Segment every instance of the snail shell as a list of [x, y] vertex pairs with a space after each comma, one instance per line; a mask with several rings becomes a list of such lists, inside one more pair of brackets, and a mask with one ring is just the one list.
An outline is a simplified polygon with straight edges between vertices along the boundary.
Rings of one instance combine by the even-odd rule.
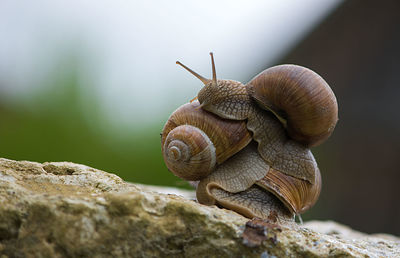
[[290, 137], [295, 140], [311, 147], [316, 146], [324, 141], [330, 136], [334, 129], [338, 119], [338, 109], [336, 97], [329, 86], [322, 77], [310, 69], [296, 65], [278, 65], [265, 70], [253, 78], [246, 86], [251, 97], [263, 108], [272, 112], [283, 122]]
[[164, 127], [162, 134], [162, 151], [165, 162], [169, 170], [179, 177], [189, 181], [199, 180], [205, 177], [212, 172], [216, 165], [222, 163], [227, 159], [245, 147], [252, 139], [244, 121], [224, 120], [215, 115], [200, 108], [200, 105], [198, 101], [186, 104], [177, 109], [170, 117]]
[[306, 180], [299, 179], [288, 175], [272, 168], [271, 168], [265, 177], [257, 181], [255, 184], [271, 192], [282, 201], [289, 210], [296, 214], [300, 214], [303, 213], [309, 209], [315, 204], [319, 197], [321, 189], [322, 184], [320, 171], [318, 170], [315, 176], [315, 180], [312, 184]]

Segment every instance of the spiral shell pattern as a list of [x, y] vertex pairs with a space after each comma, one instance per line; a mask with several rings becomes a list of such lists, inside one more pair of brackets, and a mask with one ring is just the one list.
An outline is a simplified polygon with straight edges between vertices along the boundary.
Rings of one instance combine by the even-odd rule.
[[246, 85], [250, 96], [263, 108], [273, 112], [281, 120], [286, 122], [286, 128], [291, 138], [305, 145], [310, 147], [319, 145], [329, 137], [335, 128], [338, 118], [338, 109], [336, 97], [329, 86], [322, 77], [310, 69], [296, 65], [279, 65], [267, 69], [256, 76]]
[[170, 170], [175, 172], [176, 175], [186, 180], [194, 181], [199, 180], [212, 172], [215, 166], [216, 162], [215, 148], [212, 142], [204, 132], [198, 128], [190, 125], [185, 125], [183, 126], [178, 126], [169, 133], [164, 144], [164, 159], [168, 161], [167, 166]]
[[222, 119], [211, 113], [199, 108], [200, 102], [196, 101], [184, 105], [177, 109], [170, 117], [164, 127], [162, 135], [162, 150], [165, 163], [169, 170], [179, 177], [191, 181], [199, 180], [208, 176], [214, 169], [217, 164], [221, 164], [230, 157], [245, 147], [251, 140], [251, 134], [247, 129], [245, 121], [237, 121]]

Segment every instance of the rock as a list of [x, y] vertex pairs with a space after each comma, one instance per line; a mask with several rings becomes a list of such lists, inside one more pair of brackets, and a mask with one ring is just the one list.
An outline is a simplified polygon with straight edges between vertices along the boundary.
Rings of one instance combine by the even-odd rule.
[[[387, 235], [368, 235], [354, 231], [337, 223], [316, 221], [306, 223], [302, 226], [290, 225], [267, 227], [260, 245], [249, 246], [244, 231], [249, 232], [249, 220], [234, 212], [216, 207], [210, 207], [199, 204], [192, 200], [172, 194], [157, 193], [157, 191], [176, 191], [176, 189], [142, 186], [125, 182], [118, 176], [82, 165], [65, 162], [40, 163], [0, 159], [0, 257], [171, 257], [278, 257], [341, 256], [400, 257], [400, 238]], [[182, 191], [178, 193], [193, 198], [193, 191]]]

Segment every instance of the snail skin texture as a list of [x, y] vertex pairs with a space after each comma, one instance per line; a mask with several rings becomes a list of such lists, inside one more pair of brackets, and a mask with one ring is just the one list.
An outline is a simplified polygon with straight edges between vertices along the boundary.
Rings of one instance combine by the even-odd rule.
[[330, 136], [334, 129], [338, 119], [338, 110], [336, 98], [330, 87], [318, 74], [307, 68], [295, 65], [280, 65], [266, 69], [245, 85], [239, 82], [230, 80], [217, 80], [213, 55], [211, 52], [213, 79], [206, 79], [179, 62], [179, 64], [203, 82], [205, 86], [200, 90], [196, 98], [189, 103], [184, 104], [171, 114], [163, 129], [161, 142], [163, 157], [168, 169], [180, 178], [189, 181], [196, 181], [196, 194], [199, 202], [208, 205], [218, 205], [235, 211], [249, 218], [259, 217], [274, 222], [292, 221], [295, 214], [303, 213], [313, 206], [319, 197], [322, 182], [321, 175], [316, 162], [309, 148], [320, 144]]

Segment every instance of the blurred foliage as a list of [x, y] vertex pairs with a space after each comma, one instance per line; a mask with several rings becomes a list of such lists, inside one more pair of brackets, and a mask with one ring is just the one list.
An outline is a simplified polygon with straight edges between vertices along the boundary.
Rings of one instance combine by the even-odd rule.
[[[100, 115], [99, 108], [101, 104], [94, 95], [82, 98], [80, 89], [86, 85], [81, 85], [75, 64], [73, 62], [54, 73], [47, 80], [46, 85], [33, 96], [26, 100], [21, 102], [0, 101], [0, 115], [1, 119], [0, 134], [1, 147], [0, 152], [1, 157], [18, 160], [27, 160], [40, 162], [53, 161], [68, 161], [83, 164], [117, 174], [125, 180], [133, 182], [158, 185], [165, 185], [189, 187], [188, 185], [168, 171], [163, 162], [160, 144], [160, 134], [163, 124], [154, 125], [149, 128], [132, 128], [129, 133], [122, 134], [117, 130], [112, 131], [115, 125], [108, 127], [108, 131], [103, 128], [97, 130], [93, 124], [102, 125], [109, 123]], [[85, 108], [90, 108], [89, 112], [84, 111], [91, 116], [84, 115], [81, 102], [85, 102]]]

